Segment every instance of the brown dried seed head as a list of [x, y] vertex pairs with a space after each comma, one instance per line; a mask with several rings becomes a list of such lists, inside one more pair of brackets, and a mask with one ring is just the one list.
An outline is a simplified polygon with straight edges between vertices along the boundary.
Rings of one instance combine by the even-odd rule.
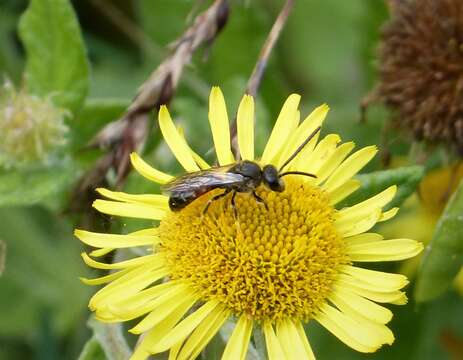
[[397, 125], [410, 130], [416, 138], [434, 142], [445, 142], [463, 154], [463, 0], [404, 0], [395, 2], [390, 21], [383, 27], [380, 51], [380, 82], [377, 97], [396, 112]]

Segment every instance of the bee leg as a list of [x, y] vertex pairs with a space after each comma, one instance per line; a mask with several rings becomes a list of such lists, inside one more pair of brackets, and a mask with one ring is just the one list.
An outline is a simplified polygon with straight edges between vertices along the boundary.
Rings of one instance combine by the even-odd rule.
[[235, 219], [238, 219], [238, 214], [236, 206], [235, 198], [237, 193], [238, 192], [234, 191], [231, 198], [231, 203], [233, 210]]
[[203, 210], [202, 215], [204, 215], [207, 211], [212, 202], [217, 200], [227, 195], [227, 194], [232, 190], [228, 189], [223, 192], [223, 193], [216, 195], [210, 199], [208, 201], [206, 205]]
[[263, 204], [268, 212], [269, 209], [268, 206], [264, 200], [258, 195], [257, 194], [254, 190], [253, 192], [253, 196], [257, 202]]

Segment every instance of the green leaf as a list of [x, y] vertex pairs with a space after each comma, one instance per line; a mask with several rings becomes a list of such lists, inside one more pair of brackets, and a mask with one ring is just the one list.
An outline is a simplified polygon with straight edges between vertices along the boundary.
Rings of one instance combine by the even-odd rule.
[[86, 51], [77, 19], [69, 0], [31, 0], [30, 5], [22, 17], [19, 24], [19, 34], [26, 50], [27, 56], [26, 68], [27, 84], [30, 91], [40, 96], [46, 96], [51, 95], [56, 104], [70, 110], [75, 113], [82, 104], [87, 94], [89, 85], [89, 65], [87, 60]]
[[122, 326], [119, 324], [104, 324], [98, 321], [92, 317], [88, 322], [89, 327], [93, 330], [94, 336], [97, 340], [101, 346], [108, 360], [125, 360], [129, 358], [132, 352], [127, 343], [122, 332]]
[[433, 299], [444, 292], [449, 286], [463, 265], [463, 181], [461, 181], [459, 186], [455, 193], [453, 194], [437, 224], [433, 237], [430, 243], [427, 247], [420, 266], [415, 294], [417, 301], [427, 301]]
[[369, 198], [375, 195], [393, 185], [397, 185], [398, 189], [397, 193], [393, 200], [387, 205], [387, 209], [398, 206], [414, 192], [417, 186], [424, 175], [424, 168], [421, 166], [412, 166], [395, 169], [380, 171], [359, 175], [356, 177], [361, 183], [361, 188], [341, 203], [340, 207], [351, 206]]
[[32, 205], [47, 200], [51, 200], [52, 195], [56, 201], [55, 196], [65, 189], [75, 181], [77, 175], [75, 166], [69, 161], [61, 164], [50, 167], [24, 171], [12, 170], [0, 172], [0, 206], [19, 206]]
[[0, 308], [6, 310], [1, 312], [0, 338], [17, 336], [22, 339], [30, 338], [37, 336], [38, 326], [43, 319], [39, 315], [48, 309], [53, 334], [60, 336], [73, 330], [77, 322], [83, 321], [87, 311], [87, 304], [91, 289], [79, 281], [78, 276], [88, 276], [88, 271], [79, 256], [83, 246], [72, 235], [72, 224], [62, 216], [55, 216], [50, 212], [42, 208], [36, 207], [21, 208], [13, 207], [9, 208], [0, 208], [0, 238], [7, 243], [8, 251], [7, 265], [3, 274], [0, 278]]

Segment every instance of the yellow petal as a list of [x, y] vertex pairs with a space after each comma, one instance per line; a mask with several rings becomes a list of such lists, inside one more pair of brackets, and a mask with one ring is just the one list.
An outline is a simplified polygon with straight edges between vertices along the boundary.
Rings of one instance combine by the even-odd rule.
[[399, 209], [398, 207], [395, 207], [387, 211], [382, 213], [380, 218], [379, 218], [378, 222], [381, 222], [386, 221], [392, 218], [398, 213]]
[[376, 351], [382, 344], [376, 337], [350, 318], [338, 310], [326, 303], [321, 313], [316, 316], [316, 320], [329, 331], [348, 346], [360, 352], [368, 353]]
[[209, 120], [217, 157], [220, 165], [225, 165], [233, 163], [235, 160], [232, 152], [231, 151], [230, 139], [229, 122], [224, 98], [221, 90], [217, 87], [213, 87], [210, 94], [209, 103]]
[[317, 184], [321, 184], [333, 173], [344, 160], [347, 156], [353, 149], [355, 145], [352, 141], [339, 145], [331, 155], [319, 169], [317, 175]]
[[99, 269], [121, 269], [140, 265], [145, 263], [149, 261], [152, 262], [159, 261], [164, 263], [164, 259], [157, 254], [155, 255], [140, 256], [132, 259], [114, 263], [109, 264], [105, 263], [98, 262], [90, 258], [86, 253], [82, 253], [81, 255], [84, 261], [88, 266]]
[[272, 326], [270, 322], [266, 321], [263, 326], [263, 329], [265, 337], [266, 344], [269, 360], [286, 360], [286, 357], [284, 353], [279, 340], [274, 331]]
[[369, 230], [376, 224], [381, 215], [381, 209], [377, 209], [372, 211], [364, 217], [357, 221], [352, 221], [342, 222], [338, 221], [334, 223], [339, 233], [346, 237], [360, 234]]
[[394, 239], [392, 240], [386, 240], [361, 244], [354, 244], [347, 247], [347, 253], [349, 254], [352, 261], [372, 262], [373, 261], [392, 261], [408, 259], [420, 253], [423, 248], [423, 244], [414, 240], [406, 239]]
[[178, 132], [171, 118], [167, 108], [165, 105], [161, 105], [159, 112], [159, 125], [164, 138], [169, 147], [179, 162], [184, 168], [187, 172], [192, 172], [200, 170], [193, 158], [188, 145], [187, 145], [185, 140]]
[[241, 101], [238, 109], [237, 116], [237, 128], [238, 142], [240, 154], [243, 160], [254, 160], [254, 101], [253, 96], [245, 95]]
[[152, 328], [143, 338], [142, 342], [135, 349], [135, 351], [130, 360], [137, 359], [144, 359], [152, 353], [151, 348], [153, 348], [175, 325], [184, 315], [189, 309], [191, 307], [189, 303], [185, 303], [177, 308], [164, 319]]
[[124, 248], [147, 245], [153, 245], [159, 242], [158, 236], [148, 235], [134, 235], [133, 233], [128, 235], [113, 234], [103, 233], [98, 233], [75, 229], [74, 235], [85, 244], [95, 247], [99, 247]]
[[172, 176], [155, 169], [148, 164], [140, 158], [138, 154], [134, 153], [131, 153], [130, 157], [132, 165], [137, 171], [139, 173], [144, 177], [150, 180], [160, 184], [164, 184], [174, 179]]
[[116, 272], [114, 272], [108, 275], [96, 278], [91, 279], [80, 277], [82, 278], [79, 278], [84, 284], [89, 285], [99, 285], [111, 282], [121, 277], [127, 273], [131, 269], [126, 269]]
[[209, 169], [211, 166], [198, 154], [193, 150], [192, 149], [186, 141], [183, 130], [183, 128], [179, 126], [177, 126], [177, 129], [180, 135], [185, 141], [185, 143], [188, 147], [193, 158], [199, 167], [204, 170], [207, 169]]
[[338, 289], [335, 290], [329, 298], [332, 302], [344, 312], [349, 313], [349, 311], [356, 312], [366, 317], [371, 320], [382, 324], [386, 324], [391, 320], [393, 315], [390, 310], [352, 292]]
[[330, 193], [347, 181], [353, 176], [361, 169], [374, 157], [377, 152], [377, 148], [374, 146], [370, 146], [362, 149], [356, 152], [346, 159], [331, 175], [322, 187]]
[[296, 321], [296, 328], [302, 343], [303, 343], [307, 357], [307, 359], [311, 360], [315, 360], [315, 356], [313, 352], [304, 329], [301, 322], [300, 321]]
[[102, 188], [98, 188], [95, 190], [103, 196], [112, 200], [121, 201], [119, 202], [138, 203], [146, 204], [163, 209], [168, 209], [168, 197], [163, 195], [155, 194], [141, 194], [139, 195], [129, 194], [122, 192], [114, 192], [107, 189]]
[[218, 305], [218, 301], [208, 301], [198, 309], [194, 310], [194, 312], [179, 323], [156, 345], [155, 352], [161, 352], [166, 351], [170, 348], [179, 343], [183, 342], [191, 333], [210, 313], [216, 309]]
[[[198, 299], [198, 295], [193, 292], [189, 287], [182, 287], [178, 287], [173, 289], [169, 292], [159, 297], [155, 301], [159, 304], [156, 308], [135, 326], [128, 331], [137, 335], [145, 332], [158, 324], [174, 312], [179, 308], [191, 308]], [[150, 348], [150, 352], [156, 352], [156, 345], [152, 348]]]
[[93, 207], [99, 211], [106, 214], [111, 215], [126, 217], [131, 217], [135, 218], [144, 219], [160, 220], [164, 218], [166, 211], [152, 206], [144, 204], [124, 203], [119, 202], [115, 201], [110, 201], [98, 199], [93, 202]]
[[247, 351], [252, 330], [253, 324], [252, 320], [248, 319], [246, 315], [242, 315], [239, 319], [228, 341], [221, 359], [224, 360], [240, 360], [245, 358]]
[[405, 294], [401, 291], [385, 292], [373, 291], [367, 290], [353, 284], [349, 284], [338, 281], [335, 288], [345, 292], [352, 292], [355, 294], [376, 302], [383, 303], [405, 304], [407, 301]]
[[177, 360], [196, 359], [199, 354], [222, 326], [226, 319], [230, 317], [230, 312], [227, 310], [217, 308], [211, 312], [195, 330], [187, 340], [181, 350]]
[[[296, 327], [292, 321], [288, 319], [285, 319], [277, 323], [277, 336], [279, 340], [287, 359], [310, 359], [314, 356], [312, 352], [307, 353], [307, 348], [303, 342]], [[305, 332], [304, 335], [305, 338]]]
[[270, 164], [274, 159], [298, 125], [296, 116], [295, 116], [300, 100], [300, 96], [296, 94], [292, 94], [286, 100], [278, 117], [269, 139], [264, 150], [261, 160], [262, 164]]
[[95, 250], [94, 250], [89, 253], [91, 257], [99, 257], [104, 256], [111, 252], [111, 251], [116, 250], [113, 248], [103, 248]]
[[354, 266], [345, 265], [340, 269], [343, 273], [347, 274], [360, 281], [372, 284], [381, 284], [382, 287], [386, 287], [390, 291], [401, 289], [409, 283], [407, 277], [401, 274], [389, 273], [367, 269], [361, 268]]
[[337, 214], [337, 222], [355, 222], [360, 220], [372, 212], [380, 209], [392, 200], [395, 195], [398, 187], [394, 185], [374, 196], [353, 206], [340, 210]]
[[355, 179], [350, 179], [342, 185], [332, 192], [330, 194], [330, 204], [334, 206], [335, 205], [346, 198], [353, 193], [361, 186], [361, 182], [359, 180]]
[[[316, 129], [321, 126], [329, 110], [328, 105], [324, 104], [311, 111], [313, 112], [308, 115], [296, 130], [294, 131], [281, 154], [278, 166], [281, 166]], [[306, 145], [304, 150], [292, 161], [299, 164], [298, 159], [302, 161], [307, 158], [307, 150], [311, 151], [316, 145], [318, 136], [314, 136], [314, 138]], [[300, 171], [305, 171], [304, 169], [300, 169]]]
[[360, 234], [353, 236], [344, 238], [347, 244], [351, 245], [358, 244], [369, 243], [383, 240], [383, 236], [379, 234], [375, 233], [362, 233], [364, 234]]
[[310, 156], [310, 157], [301, 156], [297, 164], [297, 169], [300, 171], [312, 173], [317, 175], [317, 179], [313, 179], [314, 184], [318, 182], [318, 172], [320, 168], [326, 161], [336, 149], [337, 144], [340, 142], [340, 137], [336, 134], [329, 134], [320, 141], [315, 148]]

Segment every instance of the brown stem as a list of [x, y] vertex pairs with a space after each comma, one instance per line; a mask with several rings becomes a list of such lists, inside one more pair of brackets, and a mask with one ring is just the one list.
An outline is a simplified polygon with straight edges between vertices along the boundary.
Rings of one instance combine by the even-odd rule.
[[[294, 4], [294, 0], [287, 0], [280, 12], [273, 25], [262, 47], [255, 65], [246, 87], [246, 93], [254, 97], [255, 97], [261, 83], [271, 53], [286, 23]], [[230, 135], [231, 137], [232, 150], [237, 158], [239, 157], [239, 153], [237, 141], [237, 131], [236, 116], [231, 125]]]
[[73, 201], [79, 202], [82, 193], [87, 193], [105, 182], [106, 175], [111, 168], [115, 170], [117, 177], [117, 186], [121, 187], [130, 171], [129, 160], [130, 153], [142, 148], [149, 133], [149, 115], [152, 110], [158, 109], [163, 104], [168, 104], [174, 95], [185, 66], [190, 62], [194, 52], [201, 46], [210, 46], [224, 26], [228, 18], [229, 10], [228, 0], [215, 0], [210, 7], [196, 17], [192, 25], [188, 27], [179, 39], [173, 43], [169, 54], [165, 59], [142, 85], [139, 91], [125, 113], [118, 119], [106, 125], [90, 142], [88, 146], [107, 149], [107, 153], [81, 179], [74, 194]]

